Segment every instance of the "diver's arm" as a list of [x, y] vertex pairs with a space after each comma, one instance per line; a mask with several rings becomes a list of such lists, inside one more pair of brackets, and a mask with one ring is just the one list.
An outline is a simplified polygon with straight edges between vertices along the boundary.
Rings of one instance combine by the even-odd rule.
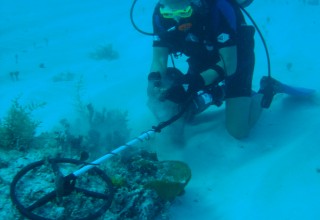
[[160, 73], [163, 79], [164, 77], [167, 69], [167, 65], [169, 52], [168, 48], [164, 47], [153, 47], [153, 57], [150, 72], [160, 72]]
[[201, 75], [205, 81], [205, 85], [209, 85], [215, 82], [219, 77], [222, 78], [231, 75], [236, 72], [237, 62], [237, 47], [235, 46], [231, 46], [229, 47], [225, 47], [220, 49], [219, 52], [221, 59], [216, 65], [221, 68], [224, 72], [225, 76], [220, 76], [222, 73], [214, 69], [209, 69], [202, 72]]
[[226, 74], [226, 76], [229, 76], [235, 73], [236, 72], [237, 64], [237, 47], [235, 46], [231, 46], [229, 47], [225, 47], [220, 49], [219, 52], [221, 57], [221, 61], [219, 63], [223, 68]]
[[148, 78], [148, 85], [147, 92], [149, 97], [152, 97], [157, 99], [161, 98], [162, 93], [167, 89], [163, 88], [163, 84], [162, 80], [165, 79], [166, 72], [167, 68], [168, 56], [169, 52], [168, 48], [162, 47], [153, 47], [153, 57], [149, 75]]

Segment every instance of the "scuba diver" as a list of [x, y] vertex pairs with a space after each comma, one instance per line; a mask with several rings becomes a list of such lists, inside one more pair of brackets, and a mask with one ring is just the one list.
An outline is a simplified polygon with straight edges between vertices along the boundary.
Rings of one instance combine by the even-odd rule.
[[[219, 94], [211, 94], [219, 102], [225, 99], [226, 128], [231, 135], [236, 138], [243, 138], [247, 136], [251, 127], [255, 124], [262, 110], [261, 106], [262, 94], [252, 94], [251, 85], [254, 67], [254, 28], [246, 24], [240, 9], [236, 3], [227, 0], [205, 1], [179, 0], [160, 0], [154, 9], [153, 20], [154, 35], [153, 46], [153, 56], [151, 68], [148, 78], [149, 82], [148, 87], [149, 102], [149, 106], [156, 105], [153, 111], [157, 111], [161, 102], [168, 101], [181, 105], [187, 102], [197, 91], [218, 90], [220, 81], [224, 81], [224, 88], [220, 90]], [[174, 68], [167, 69], [168, 55], [182, 53], [188, 57], [187, 61], [189, 66], [188, 72], [184, 75]], [[173, 78], [174, 82], [168, 87], [168, 81]]]
[[[162, 120], [182, 108], [188, 106], [187, 114], [183, 121], [203, 111], [210, 105], [220, 106], [225, 100], [225, 116], [226, 128], [230, 135], [238, 139], [247, 137], [251, 129], [257, 121], [263, 109], [269, 107], [274, 95], [282, 91], [285, 85], [269, 77], [263, 77], [260, 83], [260, 88], [258, 92], [252, 91], [252, 81], [255, 63], [254, 46], [254, 38], [255, 28], [247, 24], [238, 2], [234, 0], [159, 0], [153, 12], [153, 55], [151, 67], [148, 77], [148, 106], [158, 119]], [[187, 57], [188, 69], [186, 75], [174, 67], [168, 67], [168, 60], [171, 54], [177, 57], [182, 54]], [[242, 0], [242, 6], [250, 4], [252, 0], [246, 1]], [[174, 130], [175, 135], [180, 133]]]

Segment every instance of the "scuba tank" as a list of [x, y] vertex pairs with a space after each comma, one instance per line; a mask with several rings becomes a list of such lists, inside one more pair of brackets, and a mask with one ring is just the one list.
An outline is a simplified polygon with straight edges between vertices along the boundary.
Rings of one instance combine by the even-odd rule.
[[[234, 2], [242, 8], [248, 7], [253, 1], [254, 0], [230, 0]], [[213, 0], [204, 0], [204, 1], [209, 3], [215, 1]], [[192, 2], [203, 1], [201, 0], [192, 0]]]
[[244, 8], [250, 5], [253, 1], [254, 0], [235, 0], [240, 6]]

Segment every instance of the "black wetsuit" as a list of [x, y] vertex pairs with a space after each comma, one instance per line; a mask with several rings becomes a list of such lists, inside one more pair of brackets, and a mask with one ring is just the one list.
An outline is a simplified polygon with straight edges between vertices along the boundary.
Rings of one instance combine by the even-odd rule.
[[154, 38], [153, 47], [165, 47], [169, 49], [170, 53], [176, 54], [183, 53], [188, 57], [189, 69], [188, 74], [198, 74], [210, 68], [213, 68], [220, 60], [219, 49], [231, 46], [237, 46], [238, 55], [237, 58], [237, 68], [236, 73], [228, 77], [222, 75], [221, 78], [225, 80], [226, 88], [226, 94], [227, 98], [245, 96], [251, 96], [251, 84], [254, 66], [254, 39], [253, 41], [254, 29], [252, 26], [247, 26], [239, 7], [234, 3], [228, 0], [203, 0], [199, 1], [194, 1], [191, 5], [193, 9], [192, 17], [186, 18], [181, 18], [178, 22], [173, 19], [164, 18], [160, 13], [160, 3], [155, 8], [153, 18]]

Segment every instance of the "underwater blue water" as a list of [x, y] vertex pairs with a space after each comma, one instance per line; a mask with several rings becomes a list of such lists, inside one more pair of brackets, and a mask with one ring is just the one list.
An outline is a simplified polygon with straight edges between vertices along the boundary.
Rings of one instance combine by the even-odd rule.
[[[82, 81], [81, 95], [83, 102], [94, 103], [99, 110], [105, 107], [128, 111], [128, 124], [134, 137], [157, 123], [146, 105], [147, 74], [151, 63], [151, 52], [152, 38], [139, 34], [130, 24], [129, 13], [132, 1], [95, 0], [86, 2], [54, 0], [6, 1], [2, 0], [0, 10], [0, 119], [5, 116], [11, 104], [11, 100], [19, 96], [22, 103], [33, 103], [46, 102], [46, 107], [34, 111], [34, 117], [42, 122], [38, 133], [51, 130], [65, 117], [71, 120], [77, 117], [75, 108], [76, 86]], [[159, 158], [185, 161], [191, 167], [193, 176], [183, 196], [177, 198], [170, 210], [170, 219], [237, 220], [283, 220], [320, 219], [319, 203], [320, 191], [320, 176], [319, 97], [309, 100], [296, 100], [279, 94], [275, 99], [271, 108], [265, 111], [248, 139], [241, 141], [236, 140], [229, 136], [225, 130], [223, 109], [211, 108], [201, 116], [204, 122], [186, 128], [186, 145], [178, 149], [162, 134], [157, 135], [154, 147], [159, 153]], [[271, 58], [272, 76], [289, 84], [320, 90], [320, 64], [319, 59], [320, 43], [320, 5], [311, 0], [266, 0], [253, 2], [247, 9], [261, 29], [268, 46]], [[155, 1], [138, 0], [135, 12], [135, 20], [143, 30], [151, 31], [151, 16]], [[261, 41], [256, 34], [256, 64], [253, 85], [255, 89], [259, 88], [259, 79], [268, 72], [265, 54]], [[107, 45], [112, 45], [112, 49], [118, 53], [117, 59], [97, 60], [90, 58], [90, 54]], [[10, 76], [10, 72], [19, 71], [18, 80]], [[176, 61], [178, 65], [185, 69], [184, 59]], [[72, 79], [68, 77], [68, 73], [72, 73]]]

